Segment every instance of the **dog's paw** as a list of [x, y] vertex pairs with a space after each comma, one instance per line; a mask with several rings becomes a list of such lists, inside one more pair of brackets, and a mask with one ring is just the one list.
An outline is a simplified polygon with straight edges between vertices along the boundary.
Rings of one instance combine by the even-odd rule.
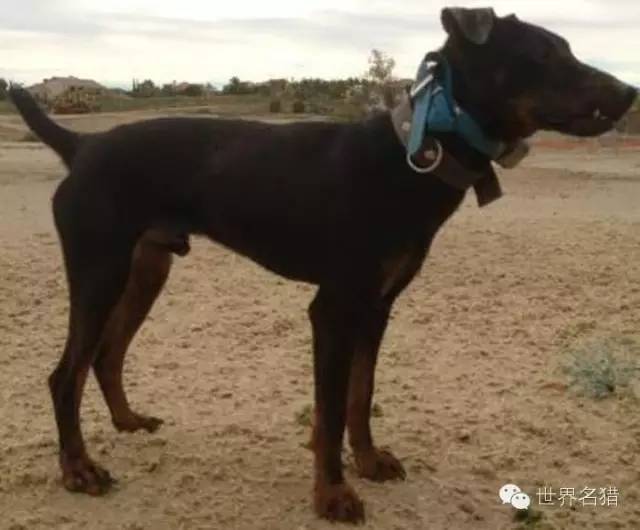
[[356, 524], [364, 522], [365, 518], [364, 511], [364, 506], [362, 502], [351, 486], [346, 483], [334, 485], [317, 485], [315, 491], [315, 509], [318, 516], [333, 522], [337, 521]]
[[151, 416], [145, 416], [133, 413], [125, 419], [114, 419], [113, 423], [116, 429], [121, 432], [130, 432], [130, 433], [142, 430], [152, 433], [158, 430], [163, 423], [163, 420], [159, 418]]
[[356, 467], [359, 476], [377, 482], [397, 480], [404, 480], [406, 477], [406, 473], [402, 464], [390, 451], [375, 448], [370, 451], [355, 454]]
[[64, 486], [68, 491], [85, 493], [94, 496], [98, 496], [103, 495], [108, 492], [111, 487], [115, 482], [107, 470], [94, 463], [87, 457], [70, 458], [64, 455], [61, 458], [61, 466], [63, 475], [62, 479]]

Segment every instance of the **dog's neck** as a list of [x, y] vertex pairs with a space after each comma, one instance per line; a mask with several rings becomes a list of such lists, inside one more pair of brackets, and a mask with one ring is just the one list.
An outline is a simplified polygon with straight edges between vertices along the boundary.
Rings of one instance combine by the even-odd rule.
[[[476, 193], [479, 206], [482, 207], [496, 200], [502, 196], [502, 191], [489, 159], [476, 152], [453, 135], [444, 135], [438, 139], [443, 148], [442, 158], [439, 164], [433, 171], [433, 175], [451, 187], [464, 191], [473, 187]], [[406, 152], [411, 131], [413, 110], [410, 99], [406, 96], [402, 102], [391, 111], [390, 116], [396, 136]], [[424, 145], [425, 152], [423, 157], [428, 163], [434, 160], [434, 139], [426, 138]]]

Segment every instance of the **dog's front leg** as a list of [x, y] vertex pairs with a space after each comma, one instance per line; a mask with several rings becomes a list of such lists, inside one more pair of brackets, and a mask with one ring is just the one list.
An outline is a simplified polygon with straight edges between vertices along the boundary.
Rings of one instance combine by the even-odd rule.
[[404, 479], [406, 474], [402, 465], [389, 451], [376, 448], [373, 442], [370, 425], [371, 410], [374, 387], [374, 375], [378, 353], [387, 324], [390, 307], [371, 307], [359, 328], [350, 374], [347, 413], [347, 420], [350, 442], [354, 455], [359, 476], [375, 481], [382, 481], [398, 479]]
[[356, 523], [364, 520], [364, 509], [361, 501], [353, 489], [344, 481], [341, 457], [341, 453], [346, 417], [346, 406], [349, 377], [355, 344], [355, 333], [358, 312], [354, 304], [336, 292], [321, 287], [310, 307], [309, 312], [313, 333], [315, 389], [315, 418], [313, 446], [315, 454], [315, 472], [314, 501], [316, 512], [322, 517], [330, 520]]

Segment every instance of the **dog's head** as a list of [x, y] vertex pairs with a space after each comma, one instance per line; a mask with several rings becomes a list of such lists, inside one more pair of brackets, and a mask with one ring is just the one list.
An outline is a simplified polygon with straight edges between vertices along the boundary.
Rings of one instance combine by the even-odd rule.
[[567, 41], [554, 33], [519, 20], [516, 16], [497, 17], [492, 9], [445, 8], [441, 16], [443, 26], [449, 36], [443, 50], [452, 68], [454, 95], [459, 104], [479, 121], [488, 133], [499, 139], [511, 141], [527, 137], [539, 130], [545, 129], [578, 136], [594, 136], [609, 131], [631, 106], [637, 95], [636, 89], [608, 74], [580, 62], [572, 53]]

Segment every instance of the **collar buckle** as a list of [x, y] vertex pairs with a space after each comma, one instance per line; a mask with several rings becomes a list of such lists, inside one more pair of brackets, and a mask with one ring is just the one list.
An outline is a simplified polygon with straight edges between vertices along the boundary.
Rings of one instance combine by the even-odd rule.
[[412, 170], [420, 174], [426, 174], [434, 172], [441, 164], [444, 156], [444, 150], [440, 141], [434, 138], [431, 138], [433, 147], [427, 148], [423, 151], [422, 156], [427, 162], [433, 160], [433, 162], [427, 166], [420, 166], [415, 163], [411, 154], [412, 153], [407, 152], [407, 163]]

